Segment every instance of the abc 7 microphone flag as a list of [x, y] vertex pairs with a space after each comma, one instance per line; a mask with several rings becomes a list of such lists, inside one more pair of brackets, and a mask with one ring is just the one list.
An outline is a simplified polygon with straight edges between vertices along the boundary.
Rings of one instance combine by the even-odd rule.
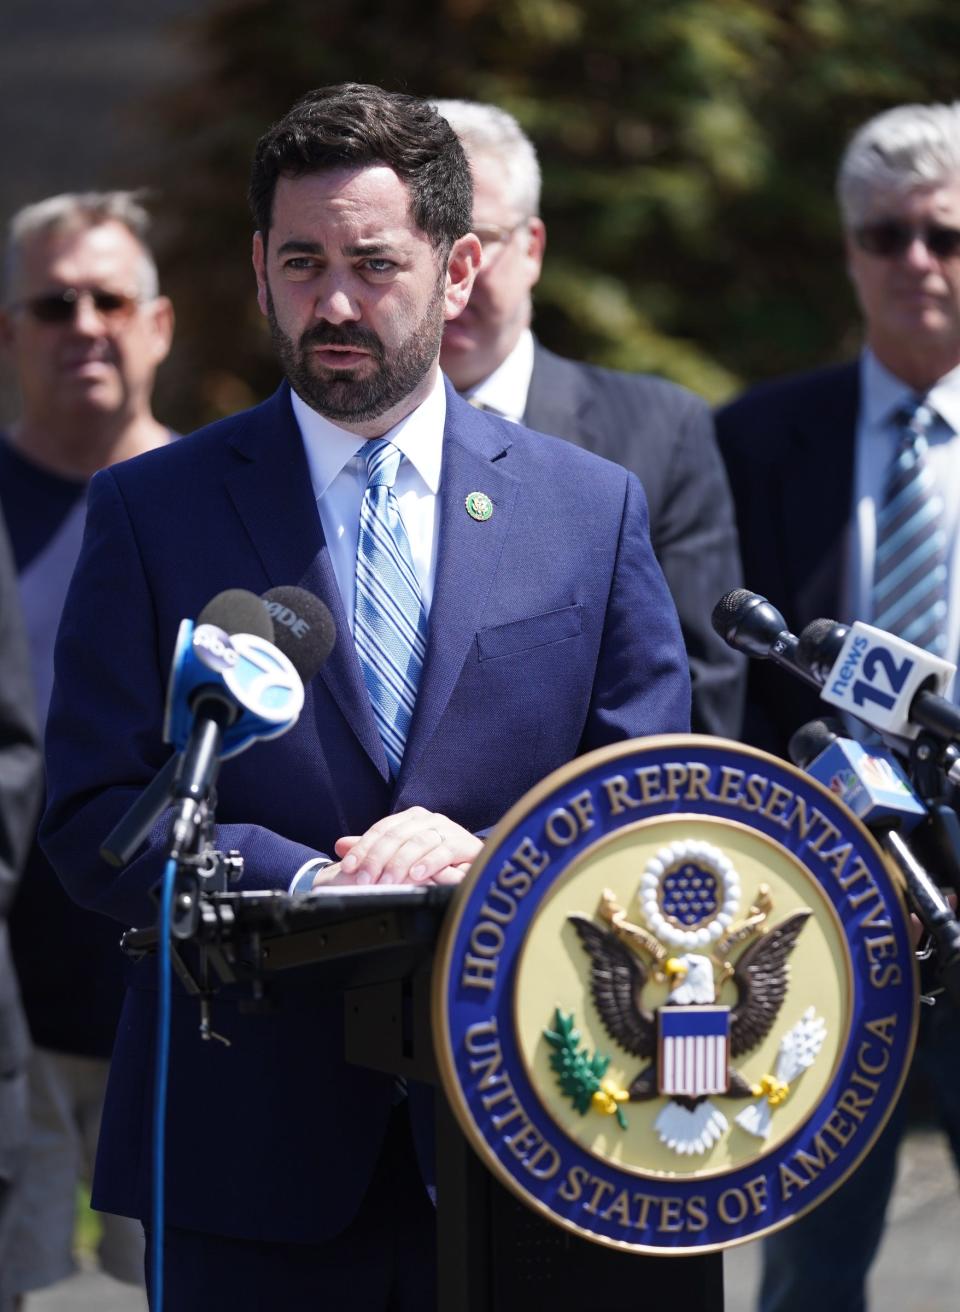
[[186, 745], [194, 722], [191, 707], [194, 690], [207, 687], [217, 675], [238, 706], [240, 715], [225, 731], [222, 757], [226, 759], [242, 751], [251, 741], [279, 736], [295, 722], [303, 705], [303, 684], [290, 660], [269, 641], [254, 634], [236, 633], [229, 635], [214, 624], [196, 624], [186, 618], [181, 623], [175, 650], [164, 727], [164, 739], [180, 749]]
[[219, 594], [203, 609], [195, 625], [189, 618], [181, 621], [172, 661], [164, 723], [164, 740], [183, 750], [194, 727], [196, 706], [202, 696], [220, 696], [230, 707], [224, 723], [221, 760], [235, 756], [256, 741], [272, 739], [286, 732], [296, 721], [304, 705], [304, 686], [324, 664], [335, 642], [335, 628], [328, 609], [318, 599], [299, 587], [278, 587], [259, 598], [239, 588]]

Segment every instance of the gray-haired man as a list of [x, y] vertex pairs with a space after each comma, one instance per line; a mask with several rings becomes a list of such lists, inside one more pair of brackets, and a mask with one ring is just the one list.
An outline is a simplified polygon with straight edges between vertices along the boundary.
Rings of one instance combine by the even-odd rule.
[[691, 393], [661, 379], [614, 371], [562, 359], [544, 348], [531, 333], [533, 290], [540, 276], [547, 235], [539, 214], [541, 177], [535, 148], [512, 116], [492, 105], [446, 99], [435, 104], [460, 137], [470, 163], [474, 186], [474, 230], [483, 245], [483, 261], [465, 310], [445, 327], [440, 364], [457, 389], [475, 404], [595, 452], [633, 471], [643, 484], [649, 507], [651, 542], [670, 589], [681, 623], [692, 679], [692, 727], [698, 731], [736, 737], [740, 729], [743, 685], [742, 660], [713, 633], [709, 617], [719, 596], [739, 584], [740, 570], [731, 501], [707, 406]]
[[[16, 213], [8, 231], [0, 338], [13, 365], [20, 395], [20, 414], [0, 441], [0, 499], [11, 537], [29, 643], [39, 719], [44, 722], [52, 684], [54, 637], [83, 532], [87, 481], [98, 469], [168, 442], [170, 434], [152, 415], [151, 397], [156, 369], [169, 352], [173, 323], [172, 305], [159, 294], [156, 264], [146, 243], [149, 216], [134, 194], [117, 192], [56, 195]], [[22, 1294], [70, 1274], [77, 1179], [90, 1179], [110, 1054], [123, 993], [122, 966], [114, 923], [71, 904], [38, 846], [33, 845], [11, 921], [14, 954], [35, 1050], [30, 1071], [30, 1108], [33, 1140], [6, 1277], [11, 1288]], [[104, 1269], [127, 1282], [142, 1282], [142, 1233], [128, 1218], [105, 1216], [100, 1254]]]
[[[865, 346], [857, 362], [759, 386], [719, 414], [717, 428], [736, 500], [746, 585], [774, 600], [795, 632], [815, 618], [866, 619], [956, 661], [960, 644], [957, 525], [960, 514], [960, 106], [907, 104], [873, 118], [854, 135], [841, 161], [838, 183], [847, 265], [863, 315]], [[857, 1312], [865, 1306], [865, 1278], [881, 1237], [905, 1118], [904, 1098], [900, 1108], [857, 1173], [826, 1203], [767, 1243], [762, 1306], [765, 1312], [817, 1307], [819, 1312]], [[784, 755], [790, 733], [824, 710], [815, 694], [755, 662], [749, 670], [747, 740]], [[955, 1158], [960, 1161], [960, 1026], [948, 1002], [923, 1009], [914, 1076], [928, 1071]], [[924, 432], [914, 434], [921, 413]]]

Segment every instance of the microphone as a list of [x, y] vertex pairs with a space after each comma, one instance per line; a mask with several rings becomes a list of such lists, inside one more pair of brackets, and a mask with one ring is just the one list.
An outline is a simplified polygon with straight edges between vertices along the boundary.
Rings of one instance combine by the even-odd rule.
[[842, 736], [840, 721], [825, 718], [807, 723], [791, 737], [788, 751], [793, 762], [831, 790], [871, 829], [902, 876], [913, 911], [937, 946], [940, 974], [953, 1001], [960, 1004], [960, 923], [945, 896], [911, 851], [902, 835], [928, 819], [928, 810], [915, 794], [892, 754], [870, 749]]
[[915, 794], [906, 775], [891, 752], [864, 745], [845, 736], [841, 721], [826, 717], [809, 722], [794, 733], [789, 742], [788, 753], [792, 762], [823, 784], [869, 827], [895, 827], [906, 834], [928, 815], [926, 808]]
[[770, 659], [819, 691], [822, 700], [843, 710], [879, 732], [900, 739], [915, 739], [923, 728], [948, 745], [951, 782], [960, 783], [960, 711], [948, 698], [956, 666], [899, 638], [859, 621], [850, 626], [822, 618], [809, 623], [798, 638], [788, 630], [780, 612], [760, 595], [740, 588], [723, 596], [713, 610], [712, 623], [716, 632], [731, 646], [755, 658]]
[[304, 684], [308, 683], [325, 663], [334, 647], [336, 639], [336, 627], [330, 611], [321, 600], [305, 589], [294, 586], [279, 586], [271, 589], [262, 595], [262, 603], [272, 622], [274, 643], [291, 661]]
[[179, 628], [171, 667], [163, 730], [163, 739], [183, 751], [194, 735], [200, 719], [217, 722], [221, 737], [217, 755], [227, 760], [258, 740], [279, 736], [295, 723], [303, 704], [303, 684], [292, 662], [273, 642], [273, 624], [263, 601], [248, 591], [232, 589], [218, 595], [203, 609], [196, 624], [184, 619]]
[[882, 630], [859, 621], [850, 626], [821, 618], [808, 624], [799, 636], [798, 661], [821, 686], [821, 699], [845, 711], [882, 733], [910, 741], [924, 729], [947, 745], [960, 741], [960, 709], [947, 699], [956, 669], [953, 664]]
[[277, 737], [295, 724], [303, 704], [303, 683], [289, 657], [272, 643], [274, 628], [265, 603], [252, 592], [232, 588], [215, 596], [204, 608], [195, 626], [189, 619], [180, 622], [165, 705], [163, 737], [176, 751], [104, 841], [99, 853], [109, 864], [120, 868], [133, 857], [168, 802], [180, 802], [175, 828], [174, 850], [178, 854], [190, 835], [202, 801], [210, 794], [221, 760], [236, 755], [257, 740]]
[[182, 762], [174, 783], [174, 801], [180, 804], [174, 820], [171, 855], [178, 856], [189, 843], [201, 813], [201, 807], [211, 793], [221, 761], [239, 753], [257, 740], [275, 738], [294, 726], [305, 700], [302, 680], [290, 660], [265, 635], [273, 636], [273, 624], [263, 602], [252, 594], [236, 589], [218, 595], [203, 611], [195, 627], [188, 619], [181, 623], [172, 665], [164, 726], [164, 738], [182, 751]]
[[197, 619], [197, 625], [210, 624], [232, 633], [243, 632], [254, 634], [268, 641], [274, 640], [273, 627], [263, 603], [255, 594], [245, 589], [233, 588], [219, 593], [206, 604]]
[[819, 689], [820, 684], [797, 659], [798, 638], [789, 630], [781, 613], [764, 597], [745, 589], [736, 589], [722, 596], [714, 608], [711, 619], [714, 630], [730, 646], [754, 658], [770, 659], [812, 687]]

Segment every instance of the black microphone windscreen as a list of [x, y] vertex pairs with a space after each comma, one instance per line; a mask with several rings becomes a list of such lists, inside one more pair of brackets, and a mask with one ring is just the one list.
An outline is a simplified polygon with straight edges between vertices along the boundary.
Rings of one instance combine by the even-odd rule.
[[229, 635], [240, 633], [248, 633], [270, 642], [274, 642], [274, 627], [267, 608], [262, 599], [251, 592], [243, 589], [228, 589], [218, 594], [206, 604], [197, 619], [197, 625], [208, 624], [217, 626]]
[[263, 601], [273, 624], [275, 645], [290, 659], [305, 684], [313, 678], [328, 658], [336, 640], [336, 627], [330, 611], [323, 602], [305, 589], [295, 586], [278, 586], [263, 594]]
[[751, 608], [758, 595], [742, 588], [733, 590], [721, 597], [714, 607], [711, 618], [712, 627], [717, 634], [725, 639], [728, 631], [738, 623], [745, 612]]
[[849, 628], [831, 619], [819, 618], [806, 625], [799, 635], [797, 654], [798, 660], [803, 667], [824, 680], [832, 667], [845, 641]]
[[833, 717], [823, 717], [809, 722], [800, 727], [790, 738], [788, 746], [788, 753], [792, 762], [803, 770], [832, 743], [838, 738], [844, 736], [844, 728], [840, 721]]
[[731, 646], [752, 656], [766, 658], [774, 654], [775, 645], [787, 632], [786, 620], [774, 605], [759, 594], [743, 589], [736, 589], [723, 596], [713, 609], [711, 620], [714, 630]]

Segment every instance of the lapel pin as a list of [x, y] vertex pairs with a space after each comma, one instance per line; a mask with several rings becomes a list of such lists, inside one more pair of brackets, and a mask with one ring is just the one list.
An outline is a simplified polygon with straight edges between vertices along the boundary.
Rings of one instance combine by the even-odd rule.
[[465, 498], [465, 506], [468, 513], [475, 521], [482, 522], [489, 520], [493, 513], [493, 504], [489, 496], [482, 492], [472, 492]]

